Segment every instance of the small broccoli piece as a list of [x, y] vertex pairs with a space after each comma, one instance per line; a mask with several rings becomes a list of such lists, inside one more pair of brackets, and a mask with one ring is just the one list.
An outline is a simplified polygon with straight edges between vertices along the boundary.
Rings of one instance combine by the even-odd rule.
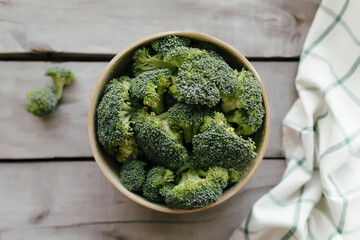
[[159, 54], [153, 55], [151, 55], [150, 50], [149, 48], [144, 47], [136, 50], [133, 57], [134, 62], [133, 67], [133, 72], [135, 76], [135, 77], [146, 71], [154, 70], [163, 68], [167, 68], [171, 70], [171, 71], [175, 71], [176, 69], [174, 65], [168, 62], [163, 60]]
[[125, 162], [120, 171], [120, 180], [123, 185], [130, 191], [134, 192], [135, 191], [141, 191], [143, 184], [145, 180], [146, 176], [145, 165], [146, 167], [147, 163], [139, 160], [133, 160]]
[[98, 140], [108, 153], [115, 156], [119, 162], [124, 162], [131, 158], [136, 158], [138, 152], [133, 135], [130, 118], [137, 109], [131, 106], [130, 95], [129, 97], [130, 83], [130, 78], [125, 76], [112, 80], [106, 87], [101, 100], [97, 108], [97, 132]]
[[214, 117], [205, 117], [204, 123], [200, 129], [200, 133], [193, 137], [193, 153], [196, 159], [199, 168], [204, 168], [212, 166], [219, 166], [227, 168], [236, 167], [242, 167], [246, 166], [256, 157], [255, 144], [250, 138], [246, 140], [241, 136], [236, 135], [233, 128], [229, 126], [226, 122], [225, 116], [222, 113], [216, 112]]
[[56, 66], [48, 69], [45, 75], [51, 77], [53, 81], [53, 83], [55, 87], [55, 93], [58, 100], [60, 100], [62, 96], [64, 86], [69, 85], [75, 80], [75, 76], [74, 75], [71, 71], [60, 67]]
[[180, 134], [174, 131], [170, 128], [166, 119], [168, 115], [167, 112], [157, 116], [148, 113], [143, 110], [139, 110], [132, 119], [134, 122], [134, 129], [136, 141], [146, 157], [155, 165], [161, 165], [170, 169], [175, 170], [185, 165], [188, 159], [188, 154], [187, 149], [183, 146]]
[[58, 104], [58, 100], [55, 94], [54, 88], [46, 87], [44, 88], [39, 88], [29, 91], [26, 95], [28, 99], [26, 106], [27, 111], [39, 117], [47, 115], [53, 112], [56, 108]]
[[229, 176], [229, 185], [233, 185], [239, 182], [243, 175], [243, 172], [235, 168], [230, 168], [229, 170], [228, 168]]
[[151, 201], [160, 203], [164, 201], [164, 200], [161, 194], [162, 192], [162, 188], [166, 186], [168, 188], [172, 188], [174, 184], [173, 184], [175, 177], [174, 173], [170, 170], [163, 167], [158, 166], [151, 169], [148, 173], [145, 182], [143, 186], [143, 195], [148, 199]]
[[168, 69], [158, 69], [156, 70], [151, 70], [140, 74], [136, 77], [131, 80], [131, 86], [130, 90], [131, 94], [135, 99], [139, 100], [143, 100], [143, 104], [150, 107], [157, 115], [164, 111], [163, 96], [167, 89], [171, 85], [169, 79], [171, 75], [171, 71]]
[[168, 121], [171, 127], [176, 129], [180, 128], [184, 135], [185, 143], [191, 143], [193, 136], [197, 134], [199, 131], [200, 126], [204, 120], [205, 116], [213, 116], [213, 110], [196, 105], [190, 105], [182, 103], [178, 103], [170, 107], [168, 111], [169, 116], [168, 117]]
[[238, 80], [238, 84], [236, 90], [236, 94], [231, 96], [222, 96], [222, 110], [226, 113], [236, 110], [227, 116], [227, 122], [233, 123], [237, 125], [236, 132], [239, 135], [250, 135], [257, 131], [262, 125], [265, 112], [263, 104], [261, 89], [259, 84], [250, 71], [244, 69], [239, 73], [235, 72]]
[[165, 202], [170, 208], [177, 209], [192, 209], [201, 208], [209, 205], [217, 201], [221, 197], [223, 190], [227, 185], [229, 177], [228, 172], [226, 169], [219, 167], [213, 167], [206, 172], [202, 170], [198, 170], [190, 169], [182, 173], [181, 178], [179, 182], [175, 187], [171, 188], [163, 188], [162, 193], [165, 198]]

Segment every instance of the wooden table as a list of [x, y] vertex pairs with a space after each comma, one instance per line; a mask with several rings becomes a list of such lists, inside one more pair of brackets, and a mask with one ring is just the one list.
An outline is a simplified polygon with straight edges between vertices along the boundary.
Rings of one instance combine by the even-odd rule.
[[[281, 145], [281, 122], [297, 96], [294, 84], [301, 49], [320, 0], [255, 0], [199, 1], [181, 0], [172, 1], [162, 0], [80, 1], [0, 0], [0, 160], [0, 239], [107, 239], [227, 239], [248, 213], [254, 202], [279, 182], [286, 166]], [[134, 203], [119, 192], [107, 181], [95, 163], [89, 146], [87, 132], [87, 112], [95, 82], [109, 60], [118, 52], [132, 42], [150, 34], [169, 30], [193, 30], [209, 34], [228, 42], [249, 58], [263, 79], [269, 98], [271, 110], [271, 129], [270, 140], [265, 159], [251, 181], [236, 195], [226, 202], [206, 211], [183, 215], [171, 215], [153, 211]], [[43, 75], [46, 69], [55, 64], [69, 68], [77, 75], [77, 81], [66, 90], [61, 104], [53, 115], [41, 119], [33, 116], [25, 111], [26, 92], [32, 88], [51, 85], [51, 81]]]

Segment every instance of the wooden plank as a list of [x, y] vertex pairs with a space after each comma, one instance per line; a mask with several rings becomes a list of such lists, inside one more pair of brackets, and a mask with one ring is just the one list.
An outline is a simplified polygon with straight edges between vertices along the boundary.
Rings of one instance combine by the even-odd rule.
[[320, 1], [321, 0], [306, 0], [302, 1], [292, 0], [258, 0], [254, 1], [244, 0], [230, 0], [226, 1], [206, 0], [195, 1], [183, 0], [170, 1], [162, 0], [149, 1], [145, 0], [131, 1], [127, 0], [115, 1], [49, 1], [35, 0], [29, 1], [11, 0], [1, 0], [0, 5], [0, 53], [46, 52], [97, 53], [116, 53], [131, 43], [145, 36], [159, 32], [174, 30], [189, 30], [203, 32], [222, 39], [232, 45], [247, 56], [267, 57], [272, 56], [299, 56], [306, 35]]
[[270, 108], [270, 114], [271, 124], [269, 142], [265, 157], [284, 157], [282, 146], [282, 122], [287, 113], [298, 96], [295, 86], [295, 79], [299, 62], [254, 62], [252, 63], [257, 70], [264, 84], [268, 97]]
[[285, 168], [285, 161], [277, 160], [262, 161], [259, 169], [245, 187], [237, 194], [226, 202], [208, 210], [191, 214], [179, 215], [174, 215], [157, 212], [146, 208], [128, 199], [111, 185], [102, 174], [95, 162], [54, 162], [20, 163], [0, 163], [0, 189], [3, 194], [0, 200], [0, 236], [1, 240], [34, 239], [97, 239], [206, 239], [210, 240], [227, 239], [234, 230], [246, 216], [254, 202], [280, 181]]
[[[0, 159], [27, 159], [73, 157], [92, 157], [88, 141], [87, 126], [87, 116], [91, 95], [98, 77], [107, 63], [89, 62], [74, 62], [60, 63], [38, 62], [0, 62], [0, 71], [2, 75], [2, 86], [0, 90]], [[293, 81], [297, 67], [297, 62], [253, 62], [263, 80], [269, 97], [271, 112], [271, 127], [270, 140], [266, 157], [282, 157], [281, 148], [281, 121], [289, 109], [296, 97], [296, 93]], [[28, 113], [25, 108], [26, 98], [26, 92], [34, 88], [44, 86], [51, 86], [51, 80], [43, 75], [47, 68], [55, 64], [60, 65], [73, 70], [77, 78], [74, 84], [65, 89], [63, 99], [57, 110], [50, 116], [43, 118], [36, 117]]]

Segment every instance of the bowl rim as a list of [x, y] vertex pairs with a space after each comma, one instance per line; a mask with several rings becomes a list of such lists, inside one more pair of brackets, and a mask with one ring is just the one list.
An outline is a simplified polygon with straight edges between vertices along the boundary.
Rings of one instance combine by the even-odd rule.
[[[269, 139], [270, 127], [270, 110], [267, 95], [263, 84], [260, 77], [250, 62], [239, 52], [235, 48], [223, 41], [215, 37], [202, 33], [191, 31], [169, 31], [153, 34], [145, 37], [131, 44], [115, 55], [111, 61], [107, 65], [99, 77], [93, 91], [90, 104], [88, 118], [88, 130], [90, 145], [95, 160], [102, 172], [111, 184], [123, 194], [132, 200], [148, 208], [162, 212], [169, 213], [176, 213], [176, 214], [197, 212], [214, 207], [227, 200], [237, 193], [249, 181], [257, 170], [263, 160]], [[172, 209], [163, 204], [154, 203], [134, 193], [129, 191], [120, 183], [120, 185], [113, 179], [107, 171], [105, 166], [105, 162], [98, 152], [97, 145], [97, 140], [95, 128], [95, 121], [97, 102], [101, 91], [101, 87], [107, 79], [110, 73], [110, 70], [114, 68], [119, 60], [125, 55], [143, 45], [147, 44], [156, 39], [168, 36], [173, 35], [182, 36], [204, 41], [211, 42], [240, 60], [240, 61], [247, 69], [251, 71], [259, 83], [262, 93], [265, 110], [264, 123], [264, 133], [263, 140], [260, 144], [260, 151], [248, 173], [242, 180], [223, 193], [219, 200], [214, 203], [202, 208], [190, 210], [182, 210]]]

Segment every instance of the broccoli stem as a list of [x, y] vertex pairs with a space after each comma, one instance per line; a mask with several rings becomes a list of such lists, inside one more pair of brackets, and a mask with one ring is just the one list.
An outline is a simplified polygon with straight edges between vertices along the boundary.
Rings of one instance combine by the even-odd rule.
[[201, 180], [200, 175], [199, 177], [198, 171], [193, 169], [189, 169], [187, 172], [183, 172], [181, 178], [179, 182], [179, 185], [184, 185], [187, 180], [190, 179], [194, 180], [196, 181]]
[[168, 112], [163, 112], [165, 113], [162, 113], [156, 116], [156, 118], [160, 119], [161, 120], [166, 120], [168, 118], [169, 114]]
[[191, 127], [187, 127], [183, 128], [184, 136], [185, 143], [190, 143], [192, 142], [193, 134], [192, 127], [190, 126]]
[[224, 100], [221, 106], [223, 111], [224, 112], [226, 113], [233, 110], [237, 108], [237, 98], [233, 98], [233, 99], [225, 101], [224, 103]]
[[172, 64], [163, 60], [153, 57], [148, 57], [150, 58], [144, 59], [142, 63], [134, 66], [135, 67], [136, 75], [138, 75], [146, 71], [154, 70], [162, 68], [167, 68], [171, 70], [172, 72], [176, 71], [176, 67]]
[[60, 100], [62, 96], [64, 85], [64, 81], [60, 80], [56, 78], [53, 78], [53, 83], [55, 87], [54, 90], [55, 88], [55, 94], [58, 100]]
[[152, 111], [156, 114], [159, 114], [163, 112], [164, 111], [163, 100], [163, 93], [161, 94], [159, 94], [159, 101], [158, 101], [154, 104], [155, 105], [151, 107]]

